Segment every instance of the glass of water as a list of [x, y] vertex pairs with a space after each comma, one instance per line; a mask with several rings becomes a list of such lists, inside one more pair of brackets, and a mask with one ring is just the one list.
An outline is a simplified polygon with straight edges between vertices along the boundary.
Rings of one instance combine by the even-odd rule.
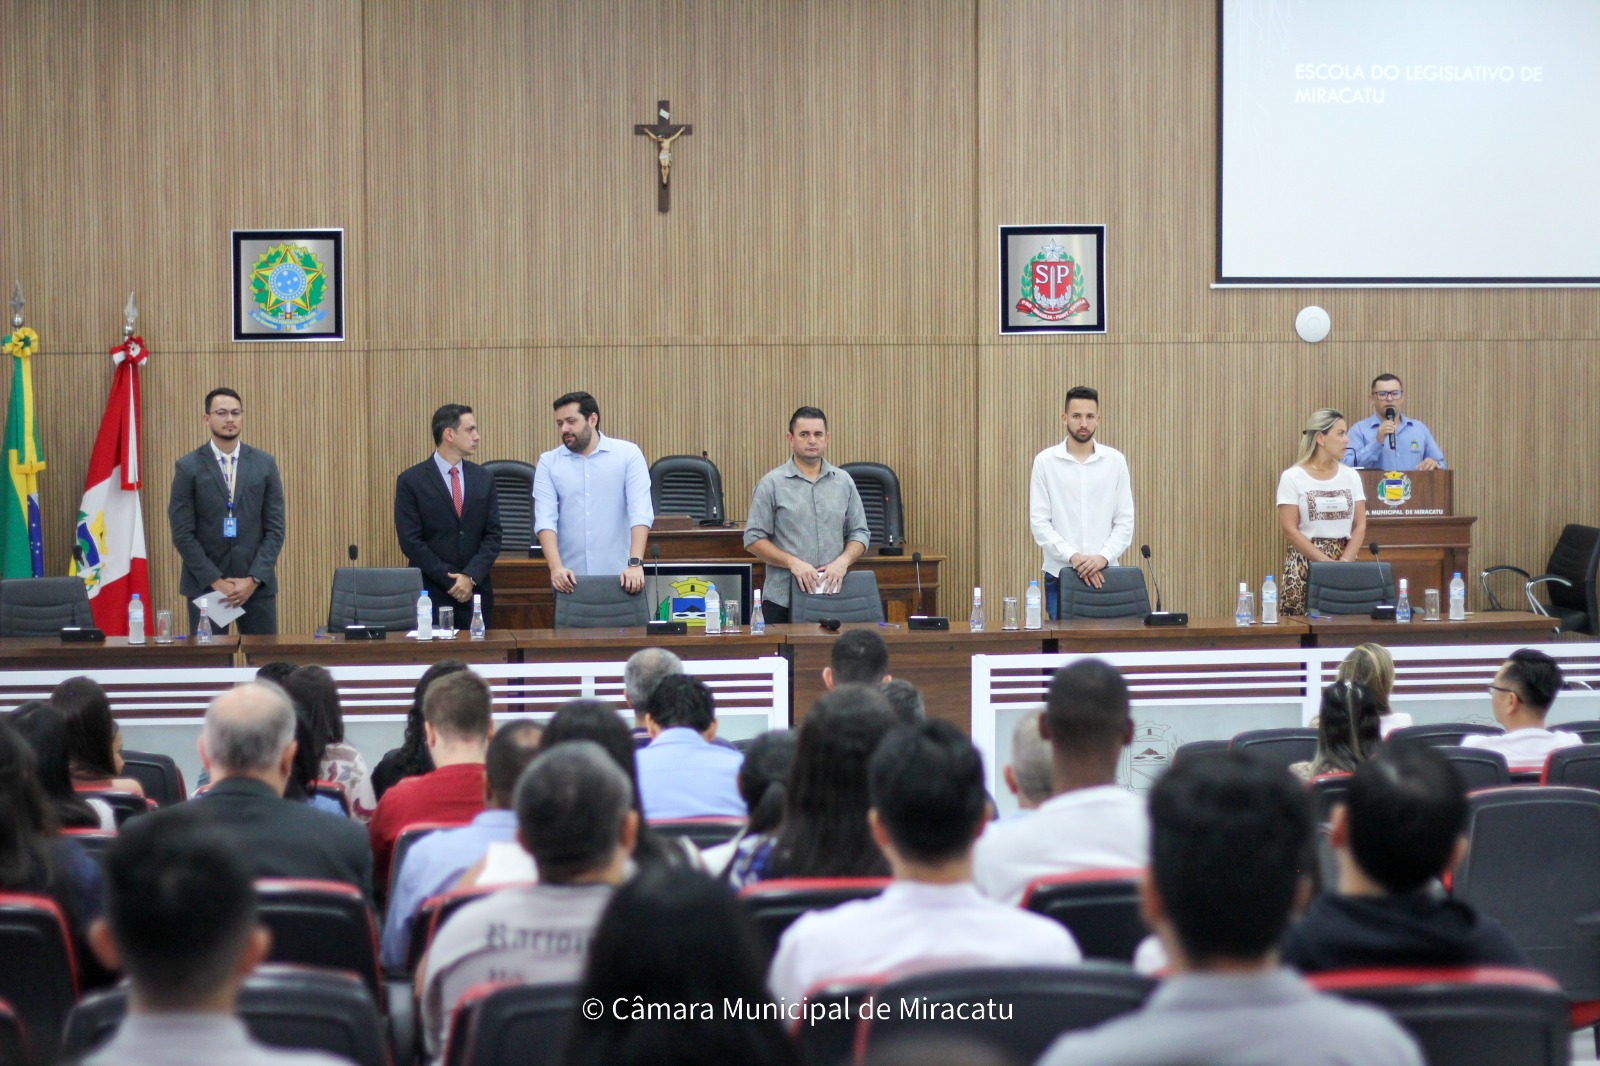
[[1014, 596], [1005, 596], [1003, 599], [1002, 630], [1020, 630], [1018, 606], [1018, 598]]
[[173, 643], [173, 618], [171, 610], [157, 610], [156, 616], [155, 643], [160, 644], [166, 644]]
[[1425, 589], [1425, 621], [1440, 621], [1440, 590], [1435, 588]]
[[455, 608], [451, 606], [446, 605], [439, 607], [436, 633], [441, 631], [447, 634], [454, 631]]
[[740, 601], [731, 597], [723, 602], [723, 633], [739, 633], [741, 608]]

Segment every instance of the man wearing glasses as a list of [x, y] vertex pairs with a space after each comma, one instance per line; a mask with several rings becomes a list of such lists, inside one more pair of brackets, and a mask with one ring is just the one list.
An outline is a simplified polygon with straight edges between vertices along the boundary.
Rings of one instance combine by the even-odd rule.
[[1442, 451], [1427, 427], [1420, 421], [1404, 416], [1405, 394], [1403, 384], [1396, 375], [1385, 373], [1375, 378], [1371, 384], [1370, 401], [1375, 415], [1349, 426], [1348, 443], [1344, 458], [1345, 465], [1360, 468], [1401, 471], [1442, 469], [1446, 466]]

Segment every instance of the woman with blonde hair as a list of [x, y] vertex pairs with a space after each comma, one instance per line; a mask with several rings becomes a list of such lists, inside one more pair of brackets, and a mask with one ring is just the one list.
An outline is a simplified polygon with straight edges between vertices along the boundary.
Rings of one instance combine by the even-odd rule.
[[1276, 497], [1280, 526], [1288, 541], [1279, 606], [1284, 614], [1302, 615], [1306, 613], [1306, 588], [1309, 562], [1354, 561], [1359, 553], [1366, 523], [1365, 497], [1358, 473], [1342, 463], [1347, 443], [1348, 423], [1338, 410], [1326, 408], [1314, 412], [1304, 428], [1296, 464], [1281, 474]]
[[1382, 736], [1386, 738], [1393, 729], [1413, 725], [1413, 717], [1406, 713], [1392, 711], [1389, 701], [1395, 685], [1395, 668], [1391, 655], [1384, 646], [1374, 643], [1365, 643], [1355, 647], [1341, 663], [1337, 673], [1337, 680], [1357, 682], [1369, 691], [1377, 701], [1380, 709], [1380, 728]]

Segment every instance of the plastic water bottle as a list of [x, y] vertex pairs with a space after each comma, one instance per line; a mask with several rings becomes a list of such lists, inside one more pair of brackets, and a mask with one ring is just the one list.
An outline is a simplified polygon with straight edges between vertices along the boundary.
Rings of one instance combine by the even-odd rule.
[[1274, 576], [1268, 573], [1264, 579], [1261, 594], [1261, 624], [1278, 624], [1278, 611], [1277, 588]]
[[433, 613], [431, 597], [425, 588], [418, 598], [416, 610], [416, 635], [418, 640], [433, 640]]
[[1401, 578], [1398, 585], [1398, 596], [1395, 617], [1397, 623], [1410, 623], [1412, 619], [1412, 610], [1409, 600], [1407, 579]]
[[972, 597], [972, 605], [969, 617], [969, 631], [974, 632], [983, 632], [985, 625], [985, 616], [982, 591], [981, 587], [974, 587]]
[[755, 589], [753, 593], [753, 601], [749, 622], [751, 634], [765, 634], [765, 622], [762, 604], [763, 593], [761, 589]]
[[1025, 614], [1024, 629], [1029, 630], [1042, 630], [1042, 592], [1038, 585], [1038, 580], [1034, 579], [1030, 583], [1025, 595]]
[[128, 606], [128, 644], [133, 645], [141, 645], [145, 643], [145, 608], [138, 593], [133, 593]]
[[199, 609], [199, 618], [195, 636], [196, 644], [208, 645], [212, 643], [212, 629], [209, 617], [209, 610], [207, 604], [202, 603]]
[[1240, 582], [1239, 585], [1235, 616], [1236, 626], [1248, 626], [1252, 624], [1253, 618], [1253, 598], [1248, 588], [1247, 582]]
[[721, 598], [714, 584], [709, 584], [704, 597], [705, 611], [705, 634], [713, 635], [722, 633], [722, 607]]
[[486, 625], [482, 611], [481, 594], [473, 593], [473, 609], [470, 624], [469, 635], [471, 640], [484, 640], [486, 635]]
[[1455, 572], [1449, 585], [1449, 596], [1448, 619], [1453, 620], [1465, 620], [1465, 585], [1460, 572]]

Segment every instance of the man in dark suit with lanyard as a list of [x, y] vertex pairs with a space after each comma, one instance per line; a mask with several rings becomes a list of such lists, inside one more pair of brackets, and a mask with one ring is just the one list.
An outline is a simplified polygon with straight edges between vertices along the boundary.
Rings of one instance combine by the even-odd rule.
[[398, 476], [395, 497], [395, 526], [399, 542], [409, 565], [419, 569], [435, 608], [453, 603], [457, 629], [470, 625], [473, 593], [481, 594], [485, 623], [490, 624], [493, 595], [489, 572], [500, 550], [502, 534], [497, 493], [492, 475], [466, 458], [477, 451], [481, 437], [471, 407], [447, 403], [435, 412], [431, 423], [436, 453]]
[[180, 591], [187, 602], [191, 632], [197, 632], [199, 612], [192, 599], [215, 590], [226, 604], [244, 608], [236, 622], [240, 634], [273, 634], [278, 633], [275, 568], [286, 530], [284, 495], [279, 471], [273, 456], [240, 442], [243, 412], [239, 394], [230, 388], [215, 388], [207, 395], [205, 420], [212, 440], [177, 460], [168, 511], [172, 542], [182, 558]]

